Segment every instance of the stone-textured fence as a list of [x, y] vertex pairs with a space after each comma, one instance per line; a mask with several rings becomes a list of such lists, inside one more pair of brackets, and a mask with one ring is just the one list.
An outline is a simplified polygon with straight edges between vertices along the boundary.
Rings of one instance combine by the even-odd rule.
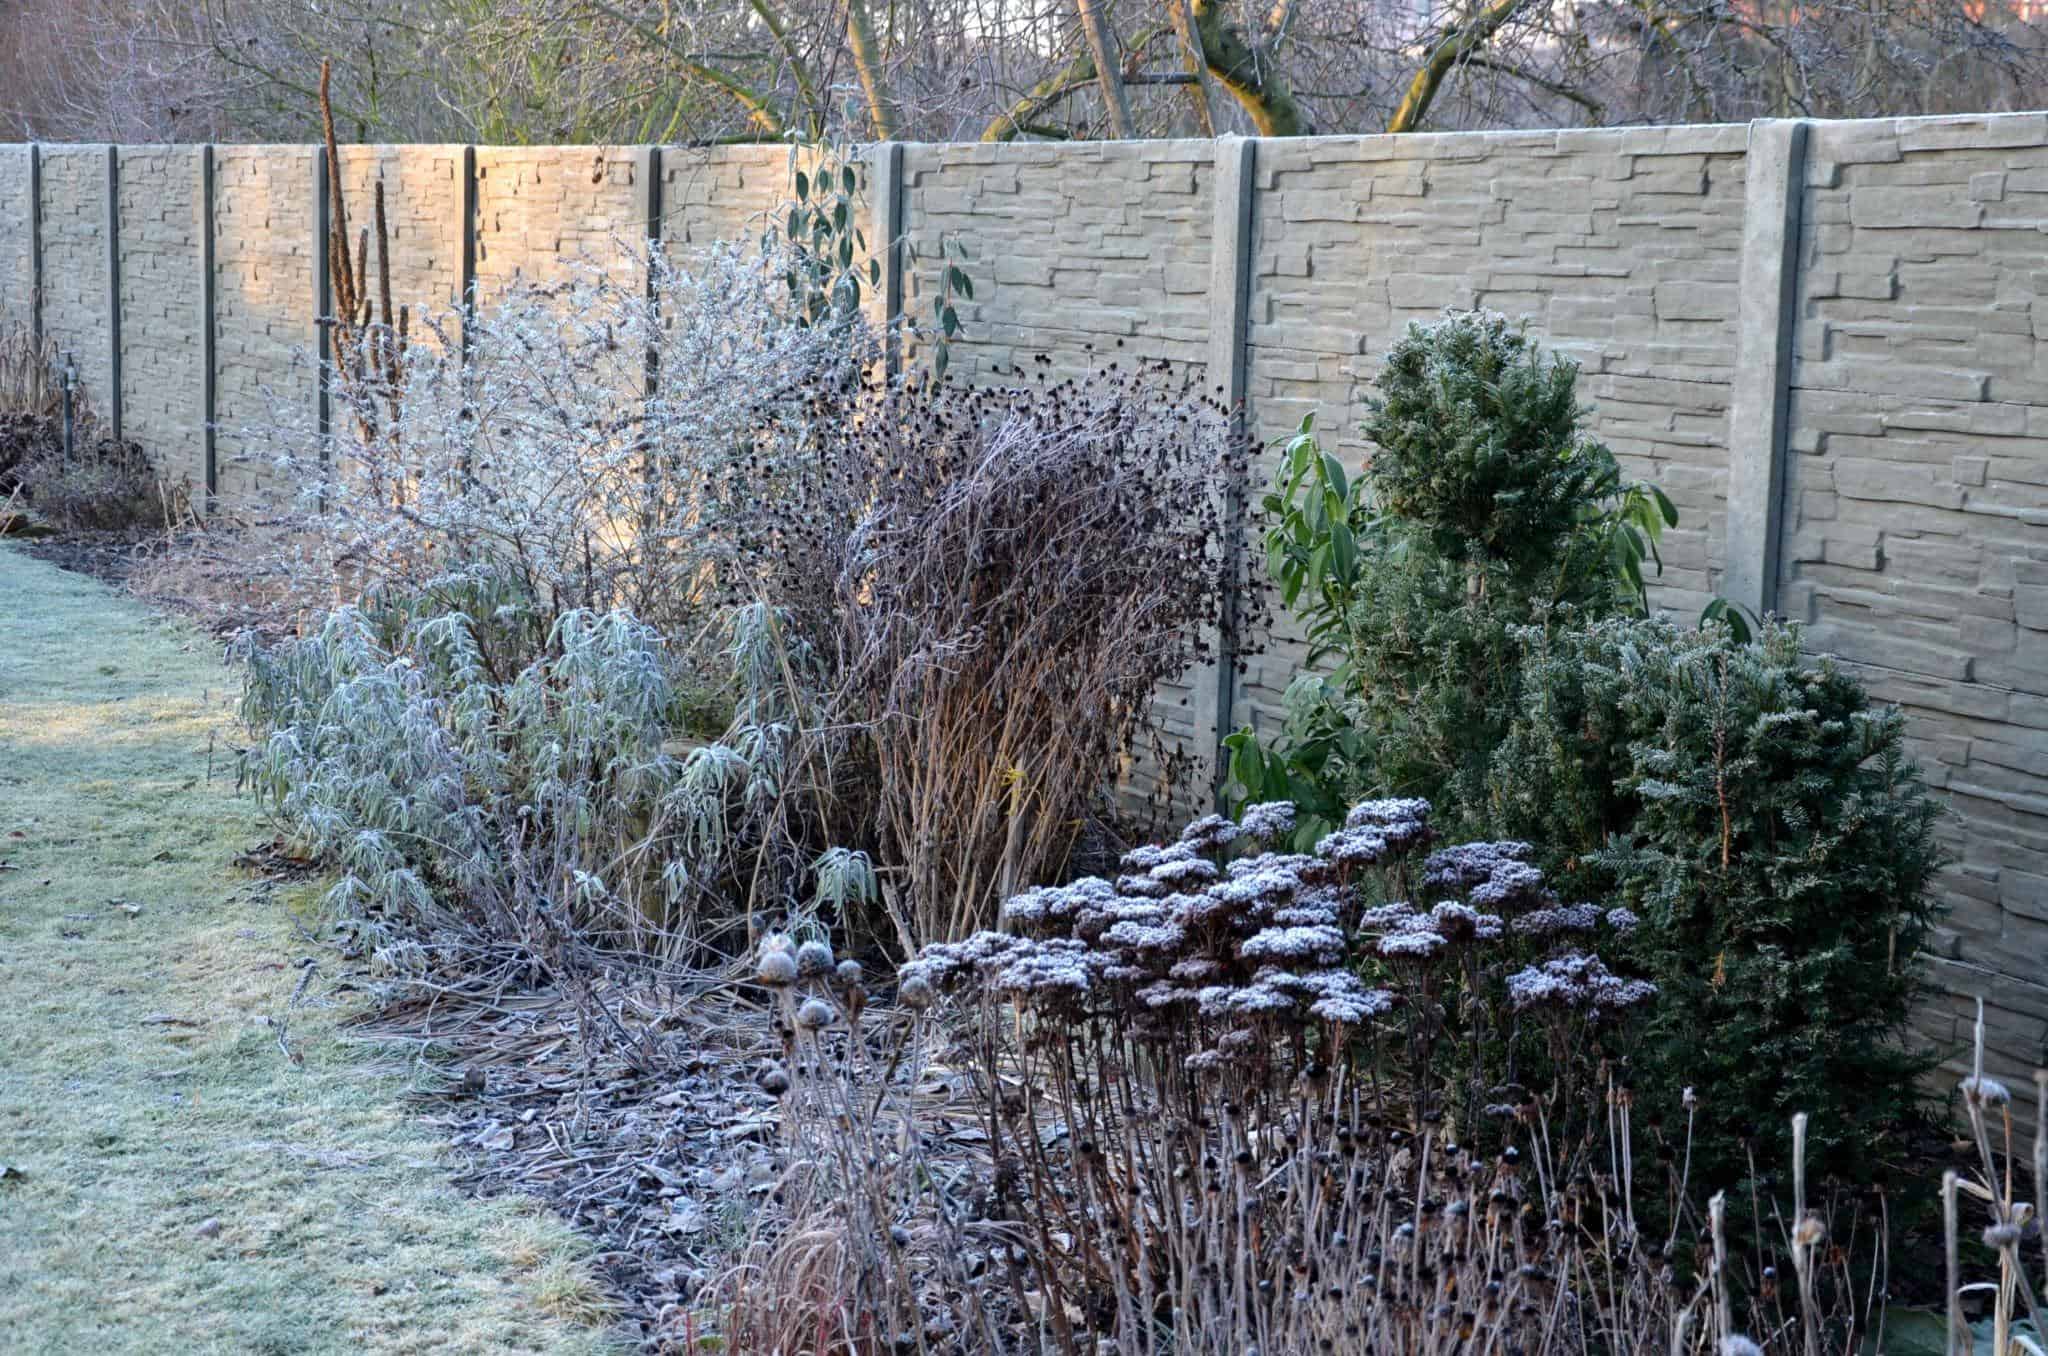
[[[1379, 356], [1408, 320], [1475, 303], [1529, 318], [1535, 331], [1580, 359], [1598, 433], [1681, 506], [1655, 601], [1688, 618], [1717, 593], [1807, 621], [1813, 647], [1835, 653], [1882, 697], [1909, 708], [1918, 756], [1955, 808], [1941, 890], [1952, 911], [1937, 939], [1923, 1033], [1959, 1053], [1981, 996], [1999, 1069], [2014, 1075], [2048, 1059], [2048, 308], [2048, 114], [1961, 118], [1265, 141], [885, 146], [871, 151], [869, 237], [887, 242], [885, 296], [913, 316], [927, 310], [945, 242], [958, 241], [976, 285], [954, 371], [980, 380], [1043, 353], [1069, 371], [1111, 354], [1190, 364], [1273, 437], [1313, 410], [1339, 449], [1356, 458], [1360, 403]], [[277, 401], [315, 402], [328, 192], [323, 158], [305, 146], [0, 146], [0, 319], [28, 319], [75, 355], [93, 395], [173, 473], [226, 495], [255, 483], [246, 435]], [[417, 304], [444, 305], [656, 233], [671, 247], [752, 234], [788, 193], [789, 152], [779, 149], [349, 147], [345, 191], [359, 220], [379, 175], [389, 196], [395, 291]], [[1162, 725], [1203, 750], [1236, 723], [1270, 723], [1299, 655], [1278, 644], [1239, 682], [1196, 681], [1160, 707]]]

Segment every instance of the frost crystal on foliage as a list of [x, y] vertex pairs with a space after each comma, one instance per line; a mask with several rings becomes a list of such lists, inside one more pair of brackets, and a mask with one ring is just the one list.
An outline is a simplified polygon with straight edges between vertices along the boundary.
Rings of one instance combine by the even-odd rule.
[[1002, 907], [1002, 918], [1013, 923], [1050, 923], [1071, 919], [1082, 908], [1091, 903], [1106, 903], [1116, 898], [1116, 890], [1107, 882], [1095, 877], [1087, 877], [1062, 886], [1035, 887], [1010, 898]]
[[1203, 850], [1214, 850], [1222, 848], [1232, 842], [1239, 836], [1241, 826], [1221, 814], [1211, 814], [1188, 823], [1180, 838], [1181, 843]]
[[1254, 961], [1310, 961], [1327, 962], [1341, 957], [1344, 947], [1344, 934], [1339, 928], [1325, 925], [1272, 927], [1255, 934], [1240, 945], [1239, 954], [1243, 959]]
[[1089, 970], [1094, 959], [1087, 944], [1069, 939], [1052, 939], [1035, 943], [1026, 942], [1012, 951], [991, 986], [1000, 992], [1024, 993], [1028, 992], [1078, 994], [1087, 992], [1092, 986]]
[[1190, 1073], [1197, 1074], [1218, 1072], [1223, 1067], [1224, 1059], [1222, 1052], [1213, 1049], [1199, 1052], [1186, 1058], [1183, 1064], [1184, 1069]]
[[1335, 925], [1338, 920], [1336, 912], [1330, 907], [1318, 905], [1278, 908], [1271, 913], [1272, 922], [1284, 926]]
[[1605, 916], [1607, 924], [1617, 933], [1625, 935], [1635, 930], [1639, 925], [1640, 920], [1636, 914], [1624, 907], [1617, 907], [1609, 910]]
[[1118, 877], [1116, 887], [1121, 894], [1157, 898], [1170, 894], [1171, 888], [1165, 881], [1155, 879], [1148, 875], [1129, 874]]
[[1509, 840], [1460, 844], [1431, 853], [1424, 863], [1423, 885], [1427, 888], [1453, 891], [1469, 889], [1486, 881], [1504, 866], [1525, 862], [1535, 849], [1528, 843]]
[[1193, 957], [1176, 962], [1167, 972], [1172, 979], [1188, 983], [1200, 983], [1212, 979], [1224, 969], [1219, 961], [1202, 957]]
[[1419, 916], [1410, 904], [1403, 902], [1393, 902], [1366, 910], [1360, 920], [1362, 927], [1372, 930], [1403, 930], [1413, 926]]
[[1534, 937], [1547, 937], [1569, 932], [1590, 932], [1596, 930], [1601, 920], [1601, 915], [1597, 906], [1589, 903], [1559, 905], [1542, 908], [1516, 918], [1511, 926], [1516, 933]]
[[1226, 876], [1233, 879], [1272, 871], [1283, 873], [1298, 880], [1314, 872], [1321, 864], [1317, 858], [1306, 854], [1262, 852], [1257, 854], [1233, 860], [1225, 868]]
[[1495, 939], [1502, 935], [1503, 926], [1500, 916], [1480, 912], [1464, 904], [1447, 901], [1435, 905], [1427, 919], [1429, 928], [1450, 940], [1458, 941]]
[[1540, 1005], [1612, 1011], [1636, 1006], [1651, 999], [1658, 992], [1654, 983], [1614, 975], [1598, 957], [1576, 951], [1518, 971], [1507, 980], [1510, 1002], [1517, 1011]]
[[1104, 933], [1101, 940], [1107, 944], [1129, 948], [1136, 951], [1169, 951], [1179, 948], [1186, 940], [1185, 930], [1173, 923], [1151, 924], [1134, 921], [1116, 923]]
[[1427, 959], [1447, 944], [1442, 935], [1418, 928], [1389, 933], [1380, 940], [1377, 949], [1381, 956], [1390, 959]]
[[[1271, 1016], [1293, 1011], [1296, 1005], [1293, 998], [1277, 986], [1265, 984], [1256, 984], [1234, 990], [1227, 1004], [1228, 1010], [1235, 1015], [1248, 1016]], [[1242, 1033], [1232, 1032], [1221, 1043], [1227, 1043], [1231, 1037]]]
[[1504, 863], [1484, 882], [1472, 888], [1468, 897], [1473, 905], [1490, 908], [1525, 907], [1538, 902], [1546, 897], [1543, 875], [1539, 869], [1525, 863]]
[[1391, 1009], [1393, 1002], [1391, 994], [1384, 990], [1369, 988], [1348, 971], [1326, 971], [1304, 977], [1316, 984], [1319, 995], [1310, 1007], [1311, 1014], [1325, 1020], [1351, 1025], [1360, 1024]]
[[1220, 874], [1217, 867], [1205, 858], [1189, 857], [1161, 862], [1147, 873], [1151, 879], [1176, 888], [1201, 884], [1216, 880]]
[[1288, 801], [1272, 801], [1249, 805], [1240, 813], [1239, 826], [1244, 835], [1262, 843], [1272, 843], [1283, 839], [1292, 833], [1296, 825], [1297, 813], [1295, 805]]
[[1193, 1005], [1195, 994], [1183, 987], [1165, 980], [1159, 980], [1137, 991], [1135, 997], [1149, 1009], [1158, 1010], [1179, 1006]]
[[935, 943], [924, 948], [917, 959], [902, 969], [902, 975], [916, 974], [933, 984], [943, 984], [969, 970], [988, 971], [1002, 964], [1015, 952], [1030, 945], [1024, 938], [984, 930], [956, 943]]
[[1342, 866], [1359, 866], [1372, 864], [1382, 859], [1388, 851], [1389, 843], [1385, 833], [1371, 826], [1341, 830], [1326, 836], [1317, 843], [1316, 851], [1319, 856]]
[[1432, 809], [1429, 800], [1418, 798], [1384, 798], [1364, 801], [1352, 807], [1346, 818], [1346, 827], [1385, 826], [1427, 821]]
[[1186, 860], [1197, 855], [1196, 850], [1185, 842], [1166, 845], [1142, 845], [1127, 852], [1120, 858], [1120, 866], [1127, 872], [1146, 872], [1168, 861]]
[[1279, 904], [1290, 900], [1300, 887], [1299, 876], [1279, 868], [1269, 868], [1255, 872], [1239, 875], [1211, 886], [1208, 892], [1212, 898], [1240, 907], [1248, 907], [1257, 904]]

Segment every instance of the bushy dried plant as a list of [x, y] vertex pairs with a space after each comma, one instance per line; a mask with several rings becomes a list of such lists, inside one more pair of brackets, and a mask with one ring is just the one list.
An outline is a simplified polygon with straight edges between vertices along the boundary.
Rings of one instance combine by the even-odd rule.
[[[1225, 411], [1202, 399], [1189, 379], [1159, 366], [1109, 367], [1086, 379], [977, 389], [922, 382], [892, 383], [853, 420], [821, 428], [826, 499], [843, 504], [845, 528], [820, 537], [788, 523], [784, 592], [833, 664], [830, 721], [859, 728], [874, 771], [875, 856], [891, 866], [881, 884], [904, 949], [960, 936], [990, 921], [1001, 896], [1059, 875], [1081, 830], [1097, 817], [1161, 685], [1213, 654], [1222, 607], [1234, 596], [1256, 613], [1258, 596], [1226, 548], [1222, 485], [1242, 480], [1249, 450]], [[830, 581], [830, 594], [802, 596], [797, 580]]]
[[415, 322], [405, 344], [381, 338], [382, 319], [365, 321], [357, 343], [380, 356], [375, 378], [335, 383], [345, 412], [327, 439], [307, 422], [261, 431], [281, 483], [297, 490], [284, 515], [297, 569], [330, 583], [339, 598], [382, 584], [418, 584], [457, 569], [485, 568], [512, 577], [539, 603], [554, 610], [623, 607], [670, 635], [683, 636], [708, 621], [711, 601], [747, 594], [741, 529], [757, 497], [777, 495], [778, 479], [811, 454], [813, 422], [877, 351], [856, 315], [826, 328], [807, 324], [787, 294], [783, 263], [773, 255], [716, 245], [682, 264], [654, 249], [619, 267], [575, 266], [565, 282], [516, 282], [501, 300], [467, 315], [428, 315]]

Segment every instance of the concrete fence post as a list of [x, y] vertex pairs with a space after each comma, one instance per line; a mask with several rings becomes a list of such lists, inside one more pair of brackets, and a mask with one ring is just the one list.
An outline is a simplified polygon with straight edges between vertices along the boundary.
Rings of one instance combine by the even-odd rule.
[[106, 303], [109, 356], [107, 403], [111, 435], [117, 446], [123, 437], [120, 214], [119, 187], [119, 147], [109, 143], [105, 148], [106, 192], [104, 230], [107, 252], [107, 294]]
[[1776, 609], [1783, 516], [1784, 478], [1795, 323], [1807, 121], [1770, 119], [1751, 122], [1748, 136], [1736, 360], [1729, 403], [1726, 568], [1723, 595], [1761, 615]]
[[470, 316], [476, 305], [478, 258], [478, 180], [475, 144], [464, 145], [461, 160], [461, 192], [459, 196], [459, 209], [461, 213], [459, 294], [457, 300], [461, 318], [459, 337], [462, 359], [467, 362], [472, 341]]
[[[657, 284], [654, 269], [654, 255], [660, 251], [663, 235], [664, 196], [662, 148], [657, 144], [637, 148], [635, 155], [635, 175], [644, 244], [648, 256], [646, 273], [643, 279], [643, 297], [652, 306], [657, 298]], [[654, 396], [657, 388], [659, 356], [657, 348], [650, 342], [645, 357], [644, 391], [648, 397]]]
[[[332, 196], [338, 187], [332, 183], [325, 147], [316, 147], [314, 157], [314, 190], [313, 295], [316, 363], [316, 429], [322, 465], [329, 460], [332, 412], [332, 396], [329, 377], [333, 362], [331, 251], [333, 247]], [[339, 244], [344, 251], [350, 248], [346, 239]]]
[[[1257, 140], [1227, 136], [1217, 141], [1214, 176], [1209, 329], [1207, 364], [1209, 384], [1241, 434], [1250, 435], [1246, 398], [1246, 342], [1250, 289]], [[1231, 658], [1238, 646], [1238, 600], [1233, 592], [1223, 597], [1216, 638], [1217, 656], [1195, 675], [1191, 703], [1195, 745], [1211, 759], [1212, 793], [1219, 802], [1228, 776], [1228, 757], [1223, 741], [1236, 727], [1237, 666]], [[1247, 486], [1233, 482], [1220, 487], [1227, 575], [1234, 578], [1245, 551], [1243, 507]]]
[[198, 161], [197, 222], [200, 251], [199, 324], [202, 381], [202, 437], [205, 503], [210, 513], [219, 492], [217, 445], [216, 224], [214, 147], [210, 142], [199, 147]]
[[903, 239], [907, 207], [904, 180], [904, 147], [900, 142], [879, 142], [873, 149], [869, 187], [873, 212], [870, 247], [882, 270], [876, 289], [881, 322], [884, 328], [887, 371], [893, 374], [901, 369], [901, 349], [893, 330], [902, 313], [904, 282]]
[[30, 292], [30, 321], [33, 340], [39, 348], [44, 337], [43, 302], [45, 283], [42, 238], [42, 160], [40, 143], [31, 142], [28, 147], [29, 165], [29, 186]]

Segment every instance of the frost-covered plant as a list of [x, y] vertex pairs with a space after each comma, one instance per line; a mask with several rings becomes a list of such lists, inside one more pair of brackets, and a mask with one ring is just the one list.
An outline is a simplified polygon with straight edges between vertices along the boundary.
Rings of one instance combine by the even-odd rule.
[[[902, 973], [905, 988], [955, 995], [978, 1042], [999, 1161], [1018, 1165], [1008, 1214], [1076, 1247], [1042, 1246], [1053, 1331], [1072, 1348], [1097, 1333], [1132, 1351], [1163, 1337], [1172, 1351], [1385, 1349], [1433, 1331], [1432, 1295], [1489, 1296], [1486, 1347], [1542, 1346], [1557, 1295], [1600, 1296], [1628, 1336], [1673, 1295], [1658, 1246], [1640, 1237], [1630, 1206], [1575, 1184], [1628, 1104], [1610, 1043], [1654, 996], [1654, 986], [1613, 973], [1592, 948], [1631, 919], [1557, 901], [1521, 842], [1466, 843], [1433, 851], [1425, 801], [1361, 802], [1308, 852], [1289, 851], [1294, 807], [1268, 803], [1190, 823], [1178, 842], [1133, 849], [1118, 875], [1023, 891], [1004, 904], [1005, 930], [927, 947]], [[1571, 1228], [1543, 1228], [1570, 1200]]]
[[288, 516], [300, 568], [332, 583], [342, 597], [379, 584], [415, 585], [453, 570], [486, 569], [512, 578], [551, 610], [621, 608], [679, 638], [701, 623], [711, 605], [751, 598], [765, 502], [801, 493], [790, 473], [814, 455], [813, 424], [842, 414], [839, 403], [878, 348], [856, 313], [816, 326], [788, 293], [782, 256], [718, 244], [680, 261], [654, 248], [617, 267], [572, 265], [565, 282], [515, 281], [500, 299], [467, 314], [421, 316], [406, 344], [380, 347], [396, 374], [374, 382], [332, 377], [341, 414], [327, 439], [305, 426], [266, 430], [280, 482], [298, 491]]
[[1000, 896], [1061, 873], [1075, 839], [1105, 812], [1124, 757], [1143, 728], [1158, 686], [1207, 654], [1222, 600], [1242, 590], [1241, 567], [1226, 549], [1217, 485], [1242, 473], [1248, 449], [1223, 413], [1162, 367], [1108, 368], [1087, 379], [974, 389], [914, 378], [874, 381], [859, 403], [860, 417], [816, 426], [817, 455], [793, 493], [761, 511], [773, 545], [762, 554], [761, 587], [782, 640], [818, 673], [814, 699], [793, 719], [792, 764], [810, 787], [834, 789], [796, 814], [823, 811], [834, 826], [820, 840], [867, 848], [879, 866], [885, 915], [905, 952], [991, 922]]
[[694, 878], [671, 868], [686, 849], [670, 804], [693, 768], [669, 745], [678, 697], [672, 659], [658, 631], [625, 613], [572, 609], [551, 617], [513, 580], [479, 573], [446, 579], [419, 593], [381, 592], [330, 613], [317, 633], [273, 647], [238, 642], [247, 669], [241, 716], [263, 737], [245, 757], [242, 777], [310, 849], [335, 863], [334, 904], [366, 930], [382, 958], [410, 969], [429, 946], [510, 948], [528, 963], [555, 971], [586, 950], [676, 956], [702, 936]]

